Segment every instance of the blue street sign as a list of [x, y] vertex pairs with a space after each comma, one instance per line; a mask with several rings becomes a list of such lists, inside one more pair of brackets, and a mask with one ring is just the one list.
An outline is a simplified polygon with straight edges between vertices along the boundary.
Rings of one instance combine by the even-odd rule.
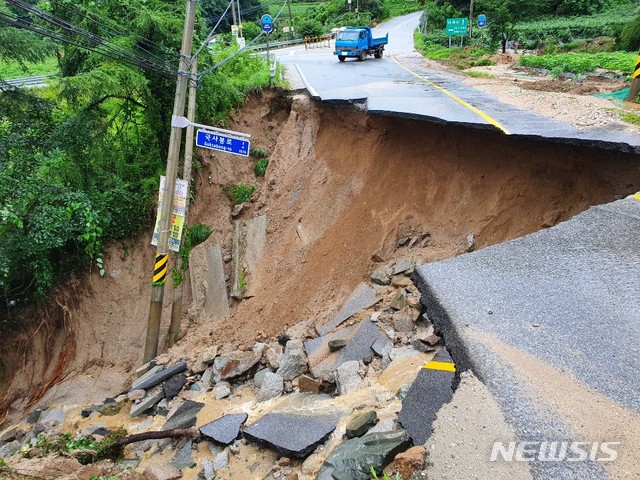
[[273, 29], [273, 20], [271, 16], [267, 14], [266, 14], [261, 17], [261, 23], [262, 29], [266, 34], [270, 33]]
[[478, 28], [485, 28], [486, 26], [486, 16], [483, 14], [482, 14], [478, 16], [477, 21]]
[[196, 145], [200, 147], [216, 150], [243, 156], [249, 156], [250, 145], [249, 141], [205, 130], [198, 130], [196, 136]]

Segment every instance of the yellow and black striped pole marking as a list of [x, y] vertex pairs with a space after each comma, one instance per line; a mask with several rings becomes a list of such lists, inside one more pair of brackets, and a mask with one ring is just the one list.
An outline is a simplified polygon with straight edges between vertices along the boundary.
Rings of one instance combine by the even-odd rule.
[[156, 254], [155, 258], [155, 262], [153, 278], [153, 284], [165, 282], [168, 269], [168, 254]]
[[632, 78], [629, 93], [626, 100], [630, 102], [635, 102], [637, 97], [640, 93], [640, 53], [639, 53], [632, 76]]
[[454, 362], [440, 361], [432, 360], [422, 367], [428, 370], [435, 370], [456, 373], [456, 368]]

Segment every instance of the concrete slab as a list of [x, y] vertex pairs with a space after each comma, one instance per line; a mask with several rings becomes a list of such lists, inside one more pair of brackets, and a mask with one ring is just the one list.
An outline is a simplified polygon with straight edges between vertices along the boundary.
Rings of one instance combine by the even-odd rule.
[[207, 245], [205, 249], [208, 269], [200, 273], [205, 277], [206, 283], [204, 306], [204, 314], [211, 320], [220, 320], [228, 317], [230, 313], [229, 306], [229, 298], [227, 295], [227, 284], [224, 273], [224, 262], [222, 259], [222, 250], [219, 245]]
[[[640, 431], [640, 398], [637, 381], [640, 376], [640, 349], [638, 339], [640, 328], [640, 236], [640, 201], [629, 198], [609, 204], [595, 207], [555, 227], [515, 240], [445, 261], [419, 266], [415, 278], [429, 317], [443, 334], [458, 366], [471, 369], [492, 391], [520, 440], [533, 441], [601, 440], [602, 424], [607, 426], [608, 437], [622, 442], [617, 461], [606, 467], [631, 470], [638, 464], [625, 464], [625, 459], [639, 457], [637, 442], [630, 439]], [[535, 478], [607, 478], [602, 462], [549, 462], [533, 461], [530, 468]]]
[[246, 220], [240, 220], [236, 221], [234, 227], [233, 258], [234, 266], [233, 270], [232, 297], [240, 299], [252, 296], [251, 287], [248, 281], [251, 272], [255, 272], [263, 255], [266, 244], [267, 218], [266, 214]]
[[282, 413], [271, 413], [262, 417], [252, 425], [245, 428], [244, 435], [247, 439], [268, 447], [272, 448], [281, 454], [288, 457], [303, 458], [309, 455], [321, 444], [325, 442], [337, 426], [338, 418], [331, 416], [318, 416]]
[[329, 321], [322, 325], [317, 327], [317, 330], [320, 335], [325, 335], [340, 325], [349, 318], [359, 311], [370, 307], [376, 304], [381, 299], [377, 295], [374, 288], [367, 284], [362, 282], [346, 301], [340, 311]]

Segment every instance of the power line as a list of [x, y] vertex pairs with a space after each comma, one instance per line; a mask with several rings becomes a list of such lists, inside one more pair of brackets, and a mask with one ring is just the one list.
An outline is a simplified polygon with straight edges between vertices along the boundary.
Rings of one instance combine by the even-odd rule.
[[7, 0], [7, 2], [33, 15], [37, 18], [53, 26], [62, 31], [56, 31], [24, 19], [16, 15], [13, 18], [5, 14], [0, 14], [0, 21], [17, 28], [23, 28], [64, 43], [72, 45], [127, 63], [168, 76], [175, 76], [175, 68], [167, 61], [158, 57], [152, 59], [147, 55], [138, 55], [135, 51], [108, 40], [48, 13], [17, 0]]
[[[131, 32], [120, 26], [113, 20], [107, 17], [98, 14], [80, 5], [73, 5], [78, 10], [83, 9], [83, 11], [75, 11], [70, 7], [60, 3], [58, 6], [69, 13], [76, 14], [80, 13], [84, 15], [86, 19], [92, 22], [102, 31], [113, 38], [127, 37], [134, 36], [139, 41], [145, 44], [156, 48], [174, 57], [176, 56], [176, 52], [135, 32]], [[147, 50], [139, 45], [136, 45], [137, 48], [151, 56], [161, 61], [166, 62], [167, 58], [160, 57], [154, 53]], [[110, 28], [106, 28], [106, 24], [110, 24]]]

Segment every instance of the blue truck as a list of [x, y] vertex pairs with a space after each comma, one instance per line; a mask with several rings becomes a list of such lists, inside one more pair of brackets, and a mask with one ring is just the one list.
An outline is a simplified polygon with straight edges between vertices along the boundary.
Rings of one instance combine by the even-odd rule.
[[360, 27], [348, 27], [338, 32], [335, 43], [335, 48], [334, 55], [338, 56], [339, 61], [343, 62], [348, 57], [355, 57], [362, 61], [364, 61], [368, 55], [372, 55], [378, 59], [383, 56], [384, 46], [388, 44], [388, 32], [385, 37], [377, 38], [373, 38], [371, 27], [358, 26]]

